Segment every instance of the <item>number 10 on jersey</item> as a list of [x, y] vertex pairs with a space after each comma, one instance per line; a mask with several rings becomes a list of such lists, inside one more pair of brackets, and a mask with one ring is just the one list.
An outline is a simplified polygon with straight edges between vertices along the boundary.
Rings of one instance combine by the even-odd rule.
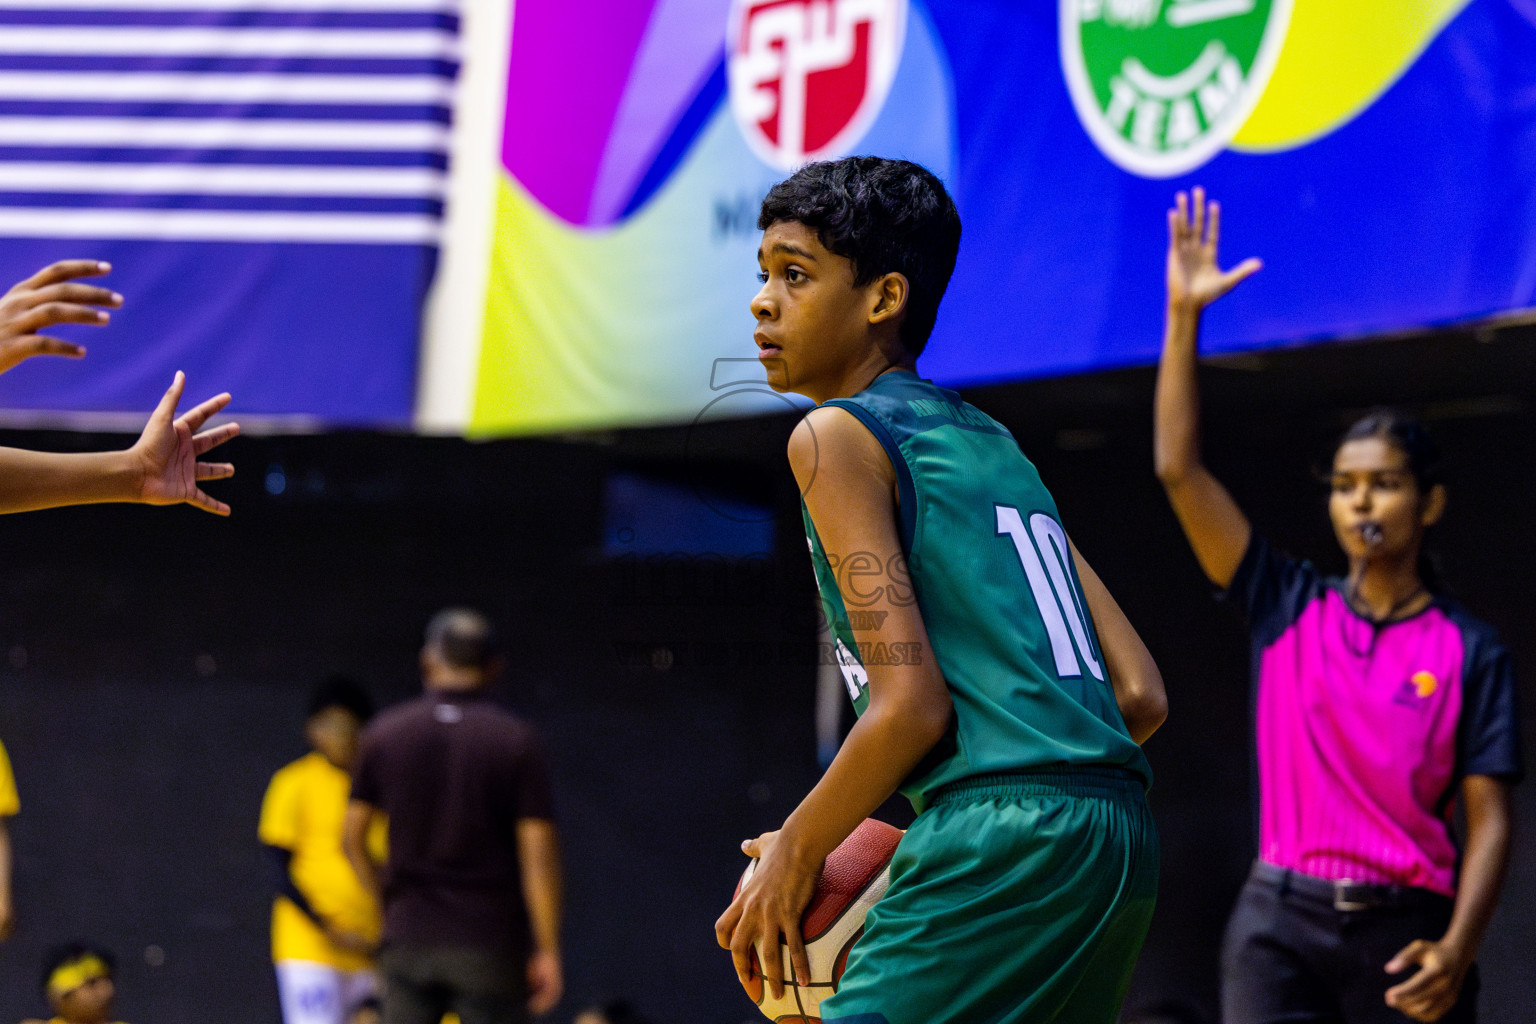
[[1071, 569], [1072, 561], [1070, 544], [1062, 527], [1055, 519], [1042, 512], [1032, 513], [1027, 526], [1017, 508], [999, 504], [995, 508], [997, 534], [1010, 537], [1023, 568], [1035, 603], [1050, 642], [1058, 676], [1062, 678], [1081, 678], [1084, 666], [1094, 679], [1104, 682], [1105, 676], [1089, 638], [1087, 609]]

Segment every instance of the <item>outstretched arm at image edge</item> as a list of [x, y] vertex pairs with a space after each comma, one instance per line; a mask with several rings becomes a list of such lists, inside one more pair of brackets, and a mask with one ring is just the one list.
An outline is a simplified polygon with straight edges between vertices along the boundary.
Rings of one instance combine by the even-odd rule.
[[1073, 556], [1119, 709], [1132, 738], [1138, 745], [1143, 743], [1167, 720], [1168, 704], [1164, 683], [1157, 665], [1137, 632], [1100, 579], [1069, 538]]
[[14, 919], [11, 886], [11, 847], [6, 818], [0, 815], [0, 942], [10, 937], [14, 924]]
[[[880, 630], [854, 630], [861, 649], [877, 641], [908, 644], [919, 654], [900, 665], [867, 665], [869, 702], [824, 775], [780, 828], [742, 845], [746, 854], [760, 859], [756, 872], [716, 925], [717, 941], [730, 949], [741, 983], [750, 990], [749, 950], [775, 950], [760, 960], [771, 993], [781, 994], [783, 966], [776, 951], [781, 934], [789, 947], [793, 971], [801, 981], [809, 980], [809, 967], [799, 928], [801, 915], [813, 891], [815, 879], [827, 855], [891, 794], [944, 735], [952, 715], [952, 700], [934, 658], [917, 604], [884, 582], [854, 595], [844, 586], [845, 603], [874, 613], [860, 618], [884, 622]], [[817, 534], [830, 558], [866, 552], [883, 567], [904, 561], [897, 524], [894, 469], [879, 442], [849, 412], [832, 406], [813, 410], [795, 430], [790, 443], [790, 460]]]
[[1392, 975], [1416, 966], [1416, 970], [1408, 979], [1386, 991], [1386, 1003], [1418, 1021], [1436, 1021], [1453, 1007], [1495, 910], [1508, 867], [1513, 827], [1511, 784], [1493, 776], [1469, 775], [1463, 780], [1460, 794], [1465, 807], [1467, 835], [1452, 917], [1445, 934], [1437, 940], [1421, 939], [1408, 944], [1384, 968]]
[[534, 948], [528, 965], [529, 1009], [536, 1016], [546, 1013], [558, 1003], [563, 989], [563, 973], [560, 946], [561, 921], [563, 909], [563, 876], [557, 831], [552, 821], [535, 818], [522, 818], [517, 822], [516, 831], [523, 890], [534, 941]]
[[213, 397], [176, 418], [175, 413], [185, 385], [184, 375], [178, 372], [135, 445], [123, 451], [86, 453], [52, 453], [0, 447], [0, 513], [12, 513], [79, 504], [130, 502], [160, 505], [187, 503], [219, 515], [229, 515], [229, 506], [209, 496], [197, 485], [202, 482], [230, 477], [235, 471], [231, 464], [198, 461], [201, 455], [239, 434], [239, 425], [229, 423], [198, 433], [204, 424], [231, 401], [228, 393]]
[[1252, 536], [1250, 523], [1228, 491], [1203, 465], [1200, 441], [1200, 402], [1197, 371], [1200, 321], [1204, 308], [1261, 268], [1258, 260], [1252, 258], [1223, 273], [1217, 264], [1221, 207], [1212, 201], [1207, 209], [1203, 189], [1194, 189], [1192, 212], [1188, 196], [1179, 192], [1175, 208], [1168, 213], [1170, 241], [1167, 262], [1168, 299], [1163, 348], [1158, 368], [1154, 406], [1154, 468], [1203, 571], [1215, 585], [1229, 587]]
[[68, 505], [136, 501], [141, 485], [142, 471], [128, 451], [80, 453], [52, 453], [0, 447], [0, 513], [31, 511]]

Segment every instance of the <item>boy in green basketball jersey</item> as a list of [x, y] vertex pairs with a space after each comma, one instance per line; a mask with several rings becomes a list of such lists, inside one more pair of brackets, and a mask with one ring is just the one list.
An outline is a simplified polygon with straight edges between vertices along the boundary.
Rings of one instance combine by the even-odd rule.
[[[800, 488], [817, 580], [858, 720], [825, 775], [779, 829], [742, 844], [759, 868], [715, 926], [744, 986], [754, 990], [750, 954], [754, 949], [772, 993], [809, 979], [798, 923], [826, 855], [897, 788], [919, 812], [892, 860], [890, 889], [870, 913], [837, 992], [820, 1006], [827, 1024], [1112, 1024], [1152, 913], [1158, 868], [1157, 838], [1143, 795], [1151, 774], [1139, 746], [1167, 715], [1161, 677], [1137, 634], [1060, 526], [1054, 501], [1006, 429], [950, 392], [917, 377], [914, 365], [933, 325], [958, 250], [960, 218], [940, 181], [908, 162], [861, 157], [809, 165], [772, 189], [762, 205], [761, 289], [751, 304], [770, 385], [818, 402], [792, 435], [788, 454]], [[789, 947], [795, 979], [781, 979], [780, 936]]]

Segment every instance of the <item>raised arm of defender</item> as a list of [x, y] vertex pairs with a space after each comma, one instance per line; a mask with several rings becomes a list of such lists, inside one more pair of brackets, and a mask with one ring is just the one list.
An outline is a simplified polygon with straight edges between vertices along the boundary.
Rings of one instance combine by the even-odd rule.
[[1170, 239], [1167, 262], [1167, 306], [1164, 342], [1155, 386], [1154, 453], [1156, 473], [1205, 574], [1220, 587], [1230, 585], [1252, 536], [1249, 521], [1224, 486], [1210, 473], [1201, 460], [1197, 369], [1199, 324], [1204, 309], [1263, 266], [1253, 257], [1224, 272], [1217, 263], [1220, 209], [1216, 202], [1206, 203], [1204, 190], [1196, 187], [1192, 203], [1182, 191], [1168, 215]]
[[[186, 503], [218, 515], [229, 515], [229, 506], [204, 492], [199, 484], [233, 476], [231, 463], [201, 461], [201, 455], [239, 434], [239, 425], [228, 423], [203, 431], [208, 420], [229, 405], [230, 395], [220, 394], [176, 416], [185, 381], [178, 372], [137, 442], [127, 450], [114, 452], [52, 453], [0, 447], [0, 514], [102, 502], [132, 502], [159, 505]], [[109, 273], [111, 265], [93, 260], [64, 260], [46, 267], [0, 296], [0, 374], [36, 355], [54, 355], [80, 359], [86, 353], [84, 347], [39, 333], [64, 324], [105, 325], [111, 319], [107, 309], [121, 307], [122, 296], [108, 289], [80, 283], [78, 279]]]

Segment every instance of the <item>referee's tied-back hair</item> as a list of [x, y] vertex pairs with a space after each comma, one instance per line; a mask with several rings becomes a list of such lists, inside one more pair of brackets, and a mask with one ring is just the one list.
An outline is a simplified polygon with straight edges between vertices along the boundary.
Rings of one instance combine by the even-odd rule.
[[856, 285], [865, 285], [890, 272], [900, 273], [908, 280], [909, 292], [899, 337], [909, 354], [920, 355], [935, 324], [938, 308], [954, 268], [961, 234], [960, 215], [942, 182], [927, 169], [910, 161], [868, 156], [810, 163], [771, 188], [761, 205], [758, 227], [763, 231], [776, 222], [798, 222], [815, 231], [826, 250], [852, 261]]
[[1378, 437], [1405, 454], [1409, 470], [1419, 490], [1425, 493], [1443, 481], [1443, 459], [1439, 445], [1422, 421], [1406, 411], [1391, 407], [1378, 407], [1371, 410], [1352, 424], [1339, 439], [1339, 446], [1351, 441]]
[[441, 660], [454, 668], [487, 669], [496, 655], [496, 638], [490, 622], [482, 613], [468, 608], [456, 607], [442, 610], [432, 617], [425, 630], [425, 646], [436, 653]]

